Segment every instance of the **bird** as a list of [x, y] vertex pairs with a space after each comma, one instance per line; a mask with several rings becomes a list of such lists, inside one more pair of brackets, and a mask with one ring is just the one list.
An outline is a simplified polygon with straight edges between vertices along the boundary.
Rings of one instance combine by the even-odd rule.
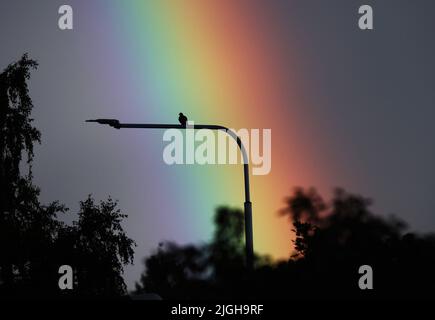
[[178, 119], [180, 123], [182, 126], [186, 126], [188, 119], [183, 113], [179, 113], [179, 117]]

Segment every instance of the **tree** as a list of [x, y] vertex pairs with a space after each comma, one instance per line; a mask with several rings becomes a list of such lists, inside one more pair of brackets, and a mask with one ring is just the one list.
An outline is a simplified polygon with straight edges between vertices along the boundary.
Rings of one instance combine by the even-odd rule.
[[210, 267], [213, 271], [213, 279], [217, 285], [223, 288], [235, 285], [242, 279], [245, 273], [245, 247], [243, 239], [244, 237], [244, 219], [243, 212], [238, 209], [232, 209], [225, 207], [219, 207], [216, 211], [214, 219], [215, 230], [213, 238], [208, 248], [210, 257], [209, 258]]
[[82, 296], [121, 296], [126, 294], [126, 287], [122, 277], [123, 271], [123, 266], [133, 262], [134, 250], [135, 242], [127, 236], [121, 225], [122, 220], [128, 215], [122, 214], [120, 210], [116, 208], [117, 203], [110, 198], [106, 201], [101, 201], [99, 205], [95, 204], [93, 199], [89, 196], [88, 199], [80, 203], [80, 211], [78, 215], [78, 221], [74, 223], [74, 227], [70, 231], [74, 236], [73, 252], [72, 256], [76, 259], [72, 265], [76, 266], [78, 283], [78, 293]]
[[[192, 245], [180, 246], [171, 242], [162, 242], [154, 253], [144, 260], [145, 270], [141, 277], [140, 282], [136, 284], [136, 293], [156, 293], [165, 298], [191, 298], [202, 299], [236, 294], [243, 286], [238, 284], [245, 279], [243, 240], [244, 221], [242, 211], [238, 209], [232, 209], [225, 207], [221, 207], [216, 210], [214, 219], [215, 229], [212, 241], [208, 244], [197, 246]], [[237, 291], [231, 292], [227, 291], [230, 286]]]
[[405, 222], [393, 216], [386, 217], [373, 214], [369, 208], [372, 200], [337, 189], [332, 200], [328, 204], [313, 190], [297, 189], [293, 195], [287, 199], [287, 207], [282, 213], [290, 217], [296, 237], [294, 241], [296, 254], [291, 262], [293, 272], [300, 272], [299, 282], [301, 291], [314, 295], [326, 294], [330, 297], [363, 297], [363, 293], [357, 285], [358, 276], [357, 271], [361, 265], [371, 265], [376, 275], [376, 289], [370, 297], [374, 298], [411, 297], [429, 297], [435, 289], [435, 277], [432, 271], [435, 267], [435, 237], [431, 235], [421, 235], [406, 233], [407, 227]]
[[[325, 201], [315, 190], [298, 188], [286, 201], [286, 207], [281, 213], [290, 218], [295, 239], [291, 248], [295, 253], [286, 261], [272, 262], [265, 257], [257, 256], [256, 267], [252, 273], [245, 270], [243, 262], [243, 218], [242, 211], [219, 207], [215, 216], [215, 233], [211, 242], [201, 246], [179, 246], [173, 243], [162, 244], [152, 255], [145, 260], [146, 269], [137, 285], [137, 293], [156, 293], [167, 299], [248, 298], [279, 299], [348, 299], [382, 299], [419, 297], [424, 298], [432, 297], [435, 286], [435, 236], [408, 233], [406, 224], [393, 216], [375, 215], [370, 209], [372, 200], [337, 189], [331, 201]], [[359, 267], [363, 265], [370, 265], [374, 271], [374, 290], [359, 290]]]
[[[29, 216], [29, 211], [38, 207], [37, 197], [39, 190], [31, 184], [31, 168], [33, 157], [33, 144], [40, 141], [40, 132], [32, 126], [32, 120], [30, 116], [33, 106], [28, 90], [27, 81], [30, 77], [30, 70], [37, 68], [37, 62], [28, 58], [27, 53], [17, 62], [9, 65], [0, 75], [0, 256], [1, 280], [5, 286], [11, 286], [14, 280], [14, 269], [23, 269], [23, 257], [18, 254], [22, 251], [24, 242], [21, 233], [26, 223], [33, 218]], [[27, 155], [27, 162], [29, 170], [26, 176], [22, 176], [20, 172], [20, 165], [24, 151]]]
[[[67, 212], [68, 208], [56, 201], [44, 206], [39, 201], [40, 189], [33, 184], [32, 179], [33, 145], [41, 142], [41, 134], [32, 124], [31, 114], [33, 107], [26, 81], [30, 79], [30, 72], [38, 66], [37, 62], [31, 59], [26, 54], [17, 62], [9, 65], [0, 75], [0, 296], [12, 297], [17, 296], [41, 297], [48, 296], [66, 296], [58, 289], [58, 267], [69, 263], [77, 273], [76, 280], [78, 289], [67, 296], [118, 296], [126, 294], [126, 288], [122, 276], [124, 264], [132, 263], [134, 241], [128, 238], [121, 224], [123, 219], [127, 217], [117, 209], [117, 203], [110, 198], [96, 205], [91, 197], [81, 203], [81, 209], [78, 215], [78, 220], [70, 227], [58, 219], [58, 214]], [[24, 176], [21, 172], [24, 152], [28, 169]]]
[[208, 283], [208, 262], [207, 249], [203, 246], [193, 246], [195, 245], [180, 246], [171, 242], [164, 242], [159, 244], [158, 248], [154, 251], [152, 255], [144, 260], [145, 270], [136, 286], [135, 294], [150, 293], [154, 293], [165, 299], [174, 299], [178, 298], [189, 299], [198, 298], [198, 292], [209, 294], [211, 288]]

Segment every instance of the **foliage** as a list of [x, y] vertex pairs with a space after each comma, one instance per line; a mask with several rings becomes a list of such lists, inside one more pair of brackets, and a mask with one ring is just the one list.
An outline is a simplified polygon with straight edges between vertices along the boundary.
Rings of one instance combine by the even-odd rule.
[[[216, 230], [214, 239], [208, 245], [179, 247], [173, 244], [162, 247], [145, 260], [146, 270], [137, 286], [137, 293], [150, 292], [156, 293], [165, 298], [233, 298], [300, 299], [333, 298], [348, 299], [353, 298], [364, 299], [430, 297], [435, 288], [435, 236], [406, 233], [407, 227], [404, 222], [392, 216], [385, 217], [373, 214], [369, 209], [372, 202], [366, 198], [337, 189], [332, 200], [326, 203], [314, 188], [306, 190], [299, 188], [286, 200], [286, 207], [280, 214], [290, 217], [295, 237], [293, 245], [288, 247], [295, 252], [288, 261], [271, 262], [267, 257], [256, 256], [256, 269], [251, 273], [244, 269], [242, 243], [243, 228], [241, 212], [231, 214], [231, 210], [220, 208], [215, 219]], [[358, 285], [359, 269], [361, 265], [370, 265], [374, 271], [374, 285], [376, 290], [360, 290]]]
[[[128, 238], [120, 223], [127, 217], [116, 208], [117, 204], [111, 198], [96, 205], [91, 197], [82, 202], [77, 221], [72, 226], [68, 226], [58, 219], [58, 214], [66, 213], [68, 209], [57, 201], [44, 205], [39, 202], [40, 189], [32, 183], [32, 164], [34, 156], [34, 143], [41, 143], [41, 134], [32, 124], [31, 113], [34, 107], [29, 94], [27, 82], [30, 78], [30, 72], [38, 66], [37, 62], [31, 59], [26, 54], [17, 62], [9, 65], [0, 75], [0, 296], [12, 297], [17, 296], [41, 297], [48, 296], [66, 296], [58, 287], [58, 268], [66, 263], [74, 267], [76, 274], [75, 278], [78, 289], [68, 295], [93, 296], [109, 295], [118, 296], [126, 294], [126, 289], [122, 276], [124, 264], [132, 263], [134, 241]], [[27, 174], [23, 175], [20, 170], [23, 166], [23, 153], [26, 153]]]

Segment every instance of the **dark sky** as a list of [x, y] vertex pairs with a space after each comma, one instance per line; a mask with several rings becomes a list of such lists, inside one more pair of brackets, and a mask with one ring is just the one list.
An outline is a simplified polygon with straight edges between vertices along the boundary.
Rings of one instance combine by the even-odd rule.
[[[306, 113], [316, 114], [318, 132], [323, 132], [328, 143], [321, 147], [333, 151], [336, 162], [331, 170], [338, 175], [336, 181], [331, 181], [330, 186], [339, 185], [374, 198], [381, 212], [394, 213], [408, 221], [413, 229], [425, 231], [435, 230], [435, 172], [433, 168], [435, 161], [435, 128], [433, 124], [435, 117], [435, 45], [434, 41], [435, 21], [435, 2], [427, 0], [413, 1], [302, 0], [298, 1], [250, 1], [251, 9], [273, 25], [274, 37], [280, 40], [282, 52], [291, 54], [294, 41], [298, 43], [298, 56], [303, 56], [297, 68], [305, 74], [300, 80]], [[0, 68], [4, 67], [27, 52], [40, 62], [41, 68], [33, 74], [30, 89], [35, 106], [34, 119], [43, 136], [43, 144], [37, 148], [35, 167], [35, 181], [42, 189], [43, 201], [59, 200], [74, 210], [78, 208], [78, 202], [92, 192], [97, 199], [103, 199], [109, 194], [120, 200], [124, 211], [131, 214], [143, 207], [143, 197], [138, 190], [152, 187], [136, 177], [141, 166], [153, 158], [132, 159], [128, 168], [124, 167], [126, 159], [118, 154], [114, 146], [124, 146], [127, 138], [131, 147], [148, 144], [160, 138], [159, 134], [143, 135], [139, 139], [128, 134], [123, 138], [106, 131], [87, 129], [82, 121], [89, 117], [114, 113], [113, 109], [102, 107], [97, 94], [90, 94], [93, 89], [85, 86], [96, 76], [89, 72], [85, 81], [77, 62], [87, 59], [82, 48], [86, 46], [92, 47], [92, 42], [81, 41], [88, 36], [86, 28], [80, 28], [80, 23], [88, 24], [92, 16], [86, 9], [88, 1], [69, 1], [75, 7], [77, 29], [69, 33], [60, 32], [57, 28], [57, 8], [66, 1], [41, 1], [3, 0], [0, 4]], [[143, 268], [139, 260], [165, 236], [165, 219], [149, 227], [152, 221], [133, 216], [126, 226], [127, 230], [139, 243], [136, 266], [127, 269], [127, 281], [130, 288]], [[358, 6], [370, 3], [374, 9], [374, 30], [362, 32], [356, 28]], [[169, 200], [162, 203], [149, 201], [147, 209], [171, 211], [177, 209]], [[110, 3], [89, 1], [90, 12]], [[182, 242], [205, 240], [190, 237], [187, 232], [181, 236]], [[294, 72], [284, 60], [278, 62], [290, 75]], [[97, 35], [110, 38], [102, 26]], [[352, 181], [348, 183], [344, 176], [352, 176]], [[96, 176], [91, 180], [85, 180], [90, 175]]]

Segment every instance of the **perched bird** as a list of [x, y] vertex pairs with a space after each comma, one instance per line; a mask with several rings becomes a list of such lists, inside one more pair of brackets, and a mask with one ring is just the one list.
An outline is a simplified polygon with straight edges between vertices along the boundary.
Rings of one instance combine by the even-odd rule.
[[186, 116], [183, 113], [179, 113], [179, 117], [178, 119], [180, 123], [182, 126], [186, 126], [188, 120]]

